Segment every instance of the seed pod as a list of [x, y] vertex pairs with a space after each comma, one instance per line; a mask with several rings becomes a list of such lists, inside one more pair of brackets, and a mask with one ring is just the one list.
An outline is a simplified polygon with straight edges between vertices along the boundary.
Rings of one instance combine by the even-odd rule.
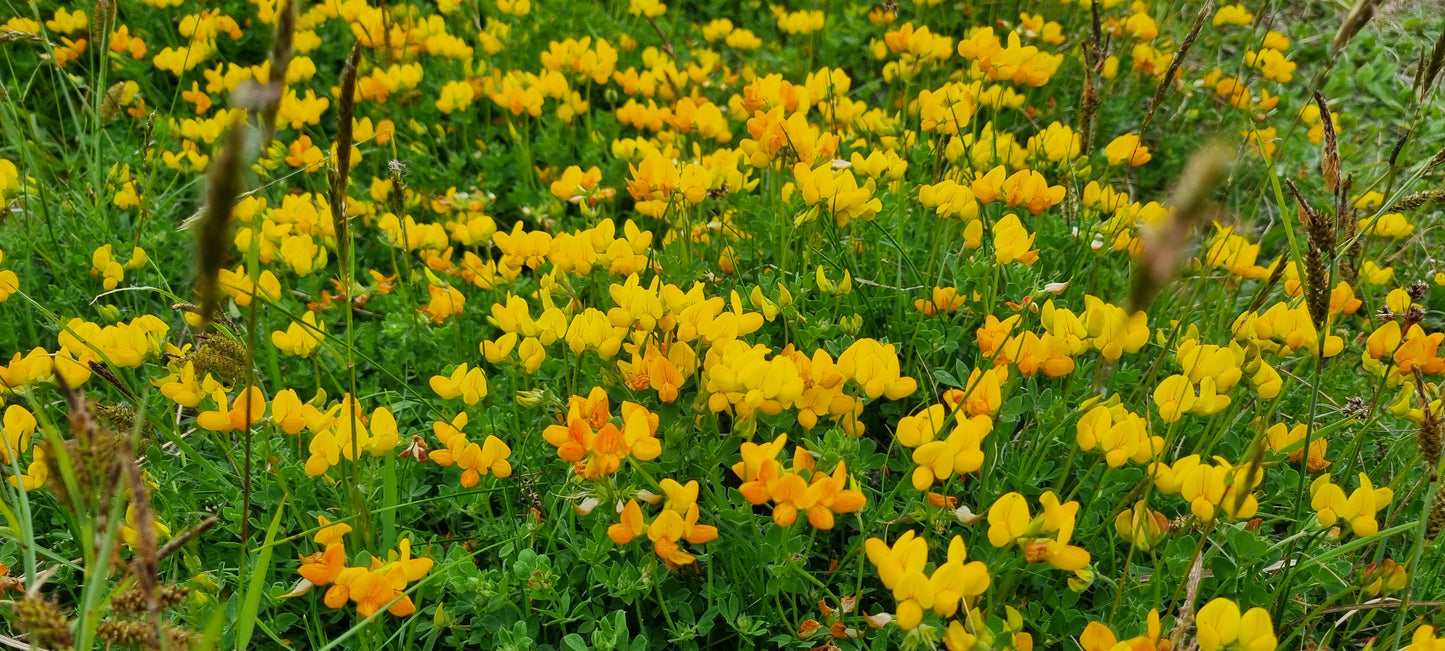
[[1333, 255], [1335, 236], [1333, 225], [1314, 211], [1291, 180], [1286, 182], [1299, 204], [1301, 222], [1305, 228], [1307, 236], [1307, 245], [1304, 257], [1304, 271], [1305, 301], [1310, 315], [1317, 327], [1323, 328], [1328, 312], [1330, 288], [1329, 283], [1329, 260]]
[[1423, 417], [1417, 431], [1417, 440], [1420, 453], [1429, 465], [1433, 480], [1441, 456], [1442, 434], [1441, 415], [1432, 411], [1421, 370], [1417, 366], [1414, 370], [1414, 376], [1416, 387], [1416, 394], [1422, 405]]
[[1445, 490], [1437, 487], [1426, 522], [1425, 535], [1427, 541], [1434, 541], [1445, 528]]
[[[1393, 212], [1401, 212], [1439, 203], [1445, 203], [1445, 190], [1426, 190], [1408, 196], [1402, 199], [1389, 209]], [[1442, 150], [1442, 154], [1445, 154], [1445, 150]]]
[[201, 332], [208, 330], [212, 316], [218, 311], [220, 300], [219, 273], [231, 244], [230, 234], [232, 213], [241, 190], [243, 167], [242, 157], [245, 146], [245, 124], [242, 112], [237, 112], [228, 129], [224, 145], [209, 174], [206, 207], [201, 220], [197, 243], [197, 286], [201, 299]]
[[71, 648], [73, 641], [69, 619], [56, 602], [36, 595], [28, 595], [14, 604], [17, 627], [30, 635], [29, 642], [38, 647], [58, 649]]
[[121, 105], [120, 101], [124, 93], [125, 82], [117, 82], [108, 88], [103, 99], [99, 114], [102, 122], [107, 122], [114, 118], [119, 111]]
[[346, 275], [350, 267], [351, 241], [349, 230], [350, 218], [346, 210], [353, 138], [353, 117], [356, 81], [362, 46], [358, 43], [353, 46], [342, 72], [340, 95], [338, 101], [338, 131], [336, 146], [335, 168], [332, 172], [330, 187], [330, 208], [335, 226], [339, 265], [343, 275], [342, 282], [347, 282]]
[[246, 378], [249, 365], [249, 355], [244, 342], [224, 336], [210, 335], [202, 338], [199, 344], [190, 354], [187, 359], [193, 363], [197, 376], [202, 377], [207, 373], [231, 383], [242, 381]]
[[151, 636], [145, 625], [139, 621], [123, 621], [111, 619], [107, 619], [98, 623], [96, 629], [96, 636], [113, 644], [129, 647], [137, 647], [145, 645]]
[[7, 45], [14, 42], [24, 41], [30, 43], [44, 43], [44, 41], [39, 35], [17, 30], [4, 28], [0, 28], [0, 45]]
[[1338, 192], [1340, 177], [1340, 157], [1334, 125], [1326, 100], [1317, 89], [1314, 94], [1314, 100], [1320, 111], [1321, 119], [1320, 123], [1323, 128], [1322, 153], [1321, 165], [1326, 187], [1332, 195]]
[[115, 3], [111, 0], [97, 0], [92, 9], [90, 22], [90, 34], [91, 42], [97, 44], [104, 43], [109, 34], [111, 25], [115, 17], [116, 11]]
[[[147, 608], [145, 596], [141, 590], [132, 588], [117, 595], [111, 599], [111, 606], [114, 611], [121, 613], [135, 613], [143, 611]], [[189, 588], [182, 586], [160, 586], [157, 592], [157, 602], [160, 608], [165, 609], [170, 608], [180, 603], [189, 593]]]

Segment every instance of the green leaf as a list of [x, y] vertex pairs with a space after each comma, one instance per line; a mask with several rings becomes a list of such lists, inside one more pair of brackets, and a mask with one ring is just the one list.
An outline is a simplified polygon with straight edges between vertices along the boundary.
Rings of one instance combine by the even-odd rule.
[[571, 633], [563, 637], [562, 642], [562, 647], [571, 651], [587, 651], [588, 647], [583, 638], [579, 634]]
[[271, 567], [273, 545], [284, 509], [278, 506], [266, 534], [265, 542], [252, 569], [250, 580], [237, 621], [237, 649], [248, 649], [250, 640], [257, 619], [257, 615], [266, 580]]

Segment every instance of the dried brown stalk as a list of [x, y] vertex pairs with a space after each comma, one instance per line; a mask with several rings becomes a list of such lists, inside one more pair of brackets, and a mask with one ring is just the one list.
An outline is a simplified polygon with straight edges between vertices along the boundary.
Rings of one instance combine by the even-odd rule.
[[277, 24], [271, 57], [270, 76], [259, 99], [259, 108], [262, 133], [260, 152], [266, 152], [275, 134], [275, 123], [281, 99], [285, 91], [285, 78], [293, 55], [296, 18], [293, 0], [284, 0], [277, 14]]
[[131, 573], [136, 579], [138, 588], [145, 598], [148, 619], [158, 638], [161, 634], [160, 605], [158, 594], [158, 570], [157, 539], [155, 528], [155, 519], [143, 473], [138, 464], [129, 438], [120, 437], [117, 457], [128, 480], [130, 496], [130, 503], [134, 510], [134, 522], [132, 526], [135, 531], [134, 557], [131, 564]]
[[238, 114], [232, 121], [227, 133], [225, 143], [208, 179], [207, 205], [200, 224], [197, 249], [198, 289], [200, 296], [201, 332], [206, 331], [219, 305], [219, 273], [230, 245], [229, 229], [236, 198], [240, 192], [243, 169], [242, 157], [245, 137], [245, 119]]
[[1104, 51], [1102, 35], [1102, 23], [1098, 3], [1093, 3], [1091, 7], [1092, 15], [1092, 40], [1089, 48], [1085, 50], [1086, 59], [1084, 84], [1080, 109], [1080, 129], [1083, 139], [1081, 151], [1083, 155], [1087, 155], [1092, 151], [1094, 136], [1094, 116], [1101, 103], [1095, 81], [1102, 71], [1104, 63]]
[[1417, 81], [1420, 87], [1420, 93], [1419, 97], [1422, 104], [1426, 101], [1442, 68], [1445, 68], [1445, 28], [1442, 28], [1441, 33], [1435, 43], [1429, 58], [1423, 67], [1423, 73], [1417, 76]]
[[1214, 0], [1207, 0], [1196, 16], [1189, 32], [1174, 55], [1154, 94], [1140, 129], [1141, 135], [1148, 126], [1158, 108], [1162, 103], [1185, 57], [1210, 17], [1213, 13], [1214, 7]]
[[162, 547], [157, 551], [157, 559], [164, 559], [219, 522], [219, 518], [215, 516], [209, 516], [194, 527], [172, 538]]

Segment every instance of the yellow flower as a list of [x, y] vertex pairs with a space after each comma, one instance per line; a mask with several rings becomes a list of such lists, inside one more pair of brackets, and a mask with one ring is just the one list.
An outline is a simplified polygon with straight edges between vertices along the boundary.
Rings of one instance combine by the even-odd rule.
[[835, 170], [830, 162], [825, 162], [814, 170], [806, 163], [799, 163], [794, 166], [793, 173], [797, 188], [806, 204], [815, 208], [797, 219], [799, 223], [809, 221], [821, 212], [831, 213], [840, 227], [846, 227], [853, 218], [871, 220], [882, 207], [881, 201], [873, 196], [874, 184], [872, 179], [867, 179], [861, 187], [850, 169]]
[[225, 391], [218, 388], [211, 394], [217, 409], [203, 412], [197, 416], [196, 424], [203, 429], [221, 433], [244, 430], [260, 421], [266, 410], [266, 401], [264, 395], [258, 387], [252, 386], [236, 396], [233, 402], [229, 402]]
[[567, 328], [566, 340], [572, 353], [579, 356], [587, 350], [594, 350], [603, 360], [609, 360], [618, 353], [627, 335], [627, 329], [612, 325], [605, 313], [595, 308], [588, 308], [574, 317]]
[[905, 629], [916, 628], [921, 621], [923, 609], [932, 607], [934, 595], [927, 576], [923, 573], [927, 563], [928, 544], [926, 540], [919, 538], [910, 530], [902, 534], [891, 547], [883, 539], [871, 538], [865, 541], [865, 551], [870, 561], [876, 568], [884, 586], [890, 589], [898, 602], [897, 619], [900, 626]]
[[[325, 551], [302, 557], [298, 573], [314, 586], [324, 587], [333, 584], [346, 568], [346, 554], [344, 545], [337, 536], [336, 541], [325, 545]], [[348, 596], [346, 586], [335, 586], [327, 591], [324, 601], [328, 607], [338, 608], [346, 603]], [[349, 525], [335, 525], [344, 526], [349, 530]], [[324, 515], [321, 520], [325, 521]]]
[[852, 292], [852, 278], [849, 270], [845, 269], [841, 281], [835, 284], [825, 275], [823, 267], [821, 265], [817, 267], [815, 276], [817, 285], [820, 291], [831, 296], [845, 296]]
[[6, 159], [0, 158], [0, 201], [6, 200], [10, 195], [21, 187], [21, 183], [24, 179], [20, 175], [18, 168], [13, 162]]
[[488, 387], [486, 378], [480, 367], [468, 369], [468, 365], [464, 363], [457, 366], [449, 377], [440, 375], [434, 376], [430, 379], [430, 388], [442, 398], [448, 400], [461, 397], [464, 403], [470, 406], [474, 406], [488, 394]]
[[1126, 133], [1112, 140], [1105, 148], [1105, 155], [1110, 165], [1118, 165], [1126, 163], [1135, 167], [1141, 166], [1148, 162], [1152, 157], [1148, 147], [1142, 145], [1138, 134]]
[[793, 12], [782, 12], [778, 14], [776, 22], [780, 31], [793, 35], [804, 35], [819, 31], [823, 28], [825, 21], [825, 15], [823, 11], [817, 10], [801, 10]]
[[1360, 486], [1347, 498], [1342, 488], [1332, 483], [1328, 473], [1320, 476], [1311, 484], [1311, 504], [1317, 513], [1317, 519], [1322, 526], [1330, 527], [1340, 520], [1346, 520], [1357, 537], [1374, 536], [1380, 528], [1375, 513], [1387, 506], [1393, 497], [1393, 491], [1386, 486], [1375, 490], [1366, 474], [1362, 472], [1359, 476]]
[[667, 10], [667, 5], [659, 0], [630, 0], [628, 11], [632, 16], [643, 16], [651, 18], [655, 18], [663, 15]]
[[499, 11], [506, 14], [518, 17], [526, 16], [531, 11], [531, 4], [530, 0], [497, 0], [496, 4]]
[[123, 279], [124, 273], [124, 266], [114, 258], [111, 244], [105, 244], [94, 250], [92, 258], [91, 276], [102, 276], [104, 289], [108, 291], [116, 288]]
[[288, 434], [297, 434], [300, 430], [320, 421], [322, 414], [314, 405], [301, 402], [299, 397], [293, 389], [284, 389], [275, 395], [272, 402], [272, 423]]
[[889, 400], [898, 400], [912, 394], [917, 388], [917, 382], [913, 378], [901, 375], [897, 354], [892, 344], [884, 345], [870, 338], [856, 340], [837, 360], [838, 371], [845, 377], [853, 380], [859, 384], [870, 399], [886, 396]]
[[270, 269], [264, 270], [259, 274], [258, 282], [253, 283], [247, 273], [246, 269], [243, 264], [235, 270], [221, 269], [219, 275], [219, 284], [222, 291], [232, 298], [238, 307], [248, 307], [254, 298], [259, 297], [267, 301], [278, 301], [281, 293], [280, 283]]
[[549, 189], [554, 196], [561, 200], [576, 204], [580, 203], [585, 200], [590, 204], [594, 204], [601, 199], [608, 198], [612, 195], [611, 189], [606, 189], [602, 192], [598, 192], [598, 187], [602, 179], [602, 172], [597, 166], [592, 166], [584, 172], [581, 167], [573, 165], [566, 168], [559, 179], [551, 183]]
[[1149, 510], [1144, 500], [1138, 500], [1132, 509], [1119, 512], [1115, 519], [1115, 529], [1123, 539], [1130, 542], [1135, 547], [1143, 551], [1148, 551], [1164, 539], [1170, 531], [1170, 523], [1168, 517], [1161, 512]]
[[333, 545], [342, 543], [345, 535], [353, 530], [352, 526], [344, 522], [333, 524], [325, 515], [318, 515], [317, 519], [320, 528], [314, 536], [313, 541], [322, 546], [328, 548]]
[[[19, 291], [19, 279], [17, 274], [11, 270], [0, 270], [0, 303], [6, 302], [13, 293]], [[4, 251], [0, 249], [0, 262], [4, 262]], [[6, 161], [0, 160], [0, 164]]]
[[85, 29], [89, 24], [87, 15], [84, 10], [78, 9], [73, 12], [68, 11], [63, 7], [59, 7], [52, 18], [44, 23], [50, 31], [62, 34], [70, 34]]
[[1361, 270], [1361, 275], [1369, 285], [1382, 286], [1390, 283], [1394, 275], [1394, 267], [1387, 267], [1381, 268], [1374, 260], [1366, 260]]
[[646, 531], [646, 524], [639, 505], [635, 499], [630, 499], [624, 507], [619, 512], [620, 518], [619, 522], [610, 525], [607, 531], [609, 538], [618, 545], [626, 545]]
[[1382, 594], [1389, 594], [1403, 589], [1408, 585], [1409, 575], [1404, 565], [1398, 564], [1391, 559], [1386, 559], [1381, 563], [1371, 563], [1367, 564], [1361, 574], [1360, 580], [1361, 592], [1372, 597]]
[[1109, 361], [1115, 361], [1125, 353], [1133, 353], [1139, 350], [1148, 342], [1149, 330], [1147, 323], [1147, 315], [1141, 311], [1129, 315], [1124, 309], [1105, 302], [1091, 295], [1086, 295], [1085, 300], [1086, 309], [1082, 319], [1082, 326], [1091, 339], [1090, 345], [1097, 350]]
[[1423, 625], [1416, 629], [1411, 639], [1411, 643], [1402, 649], [1402, 651], [1445, 651], [1445, 639], [1436, 638], [1434, 626]]
[[43, 487], [48, 478], [49, 468], [46, 459], [45, 448], [36, 446], [31, 463], [27, 467], [24, 473], [19, 475], [12, 475], [9, 479], [10, 485], [20, 487], [27, 492]]
[[1161, 462], [1151, 464], [1149, 472], [1153, 477], [1156, 488], [1166, 494], [1177, 494], [1190, 503], [1191, 512], [1202, 521], [1212, 521], [1221, 507], [1232, 520], [1252, 518], [1258, 510], [1258, 500], [1249, 492], [1263, 480], [1263, 474], [1257, 466], [1251, 474], [1249, 465], [1236, 467], [1219, 457], [1214, 457], [1215, 464], [1204, 463], [1199, 455], [1193, 454], [1176, 461], [1172, 467]]
[[[1275, 423], [1266, 432], [1266, 437], [1270, 450], [1278, 452], [1288, 452], [1290, 461], [1297, 461], [1304, 456], [1303, 442], [1307, 428], [1306, 424], [1297, 423], [1290, 427], [1283, 423]], [[1327, 450], [1328, 440], [1323, 436], [1317, 434], [1311, 437], [1307, 467], [1308, 472], [1317, 472], [1324, 469], [1331, 464], [1323, 458]]]
[[1407, 237], [1414, 231], [1414, 227], [1405, 216], [1399, 213], [1387, 213], [1373, 219], [1366, 220], [1360, 227], [1362, 231], [1368, 234], [1381, 237], [1399, 239]]
[[1189, 378], [1182, 375], [1170, 375], [1161, 381], [1155, 389], [1155, 403], [1159, 410], [1159, 417], [1166, 423], [1173, 423], [1194, 407], [1195, 396], [1194, 385], [1189, 384]]
[[279, 252], [283, 261], [299, 276], [309, 276], [315, 270], [326, 266], [328, 257], [327, 250], [324, 246], [319, 246], [312, 236], [305, 234], [286, 236], [281, 242]]
[[756, 412], [773, 415], [792, 408], [798, 399], [802, 397], [805, 387], [803, 379], [793, 358], [782, 355], [769, 357], [770, 348], [760, 344], [753, 346], [734, 338], [709, 350], [704, 362], [704, 388], [708, 396], [709, 407], [713, 412], [733, 411], [737, 417], [746, 419], [754, 416]]
[[1211, 601], [1201, 608], [1196, 615], [1197, 638], [1201, 651], [1217, 651], [1233, 645], [1245, 651], [1272, 651], [1278, 646], [1268, 612], [1262, 608], [1252, 608], [1241, 616], [1238, 606], [1231, 600], [1220, 597]]
[[22, 454], [30, 449], [30, 441], [38, 426], [36, 419], [30, 411], [19, 405], [11, 405], [6, 408], [3, 418], [4, 447], [0, 449], [0, 461], [8, 465]]
[[683, 541], [693, 544], [702, 544], [716, 539], [718, 533], [716, 528], [710, 525], [698, 525], [699, 509], [696, 504], [690, 504], [681, 512], [671, 507], [661, 512], [647, 528], [647, 536], [653, 543], [655, 552], [672, 569], [693, 563], [695, 559], [692, 555], [682, 550], [679, 543]]
[[978, 204], [970, 187], [948, 179], [944, 179], [935, 184], [919, 186], [919, 202], [926, 207], [934, 209], [940, 218], [955, 217], [971, 224], [978, 216]]
[[1233, 275], [1247, 279], [1261, 279], [1269, 276], [1271, 269], [1256, 264], [1260, 248], [1258, 244], [1252, 244], [1243, 237], [1235, 234], [1232, 226], [1223, 226], [1216, 223], [1216, 236], [1205, 256], [1205, 263], [1211, 268], [1228, 270]]
[[1265, 78], [1282, 83], [1289, 83], [1293, 78], [1293, 74], [1297, 66], [1295, 62], [1288, 60], [1280, 51], [1266, 47], [1258, 53], [1251, 51], [1246, 52], [1245, 60], [1246, 64], [1259, 68]]
[[993, 240], [995, 251], [995, 261], [999, 264], [1018, 262], [1027, 266], [1037, 261], [1039, 253], [1038, 249], [1030, 249], [1036, 236], [1026, 230], [1016, 215], [1008, 214], [993, 226]]
[[967, 562], [967, 549], [961, 536], [955, 536], [950, 542], [946, 562], [938, 566], [930, 577], [930, 587], [934, 594], [934, 612], [942, 618], [952, 617], [958, 612], [960, 604], [971, 606], [975, 598], [984, 593], [991, 585], [991, 578], [985, 565], [978, 561]]
[[1024, 206], [1034, 215], [1038, 215], [1062, 201], [1067, 191], [1062, 185], [1050, 186], [1043, 175], [1033, 170], [1019, 170], [1004, 180], [1000, 187], [1010, 207]]
[[467, 110], [475, 98], [475, 89], [465, 81], [449, 81], [443, 86], [435, 103], [436, 109], [444, 114]]
[[204, 398], [210, 395], [220, 386], [208, 373], [203, 382], [197, 381], [194, 363], [187, 360], [180, 371], [158, 381], [161, 392], [167, 398], [180, 405], [191, 408], [197, 407]]
[[933, 316], [939, 314], [954, 314], [965, 304], [965, 296], [960, 295], [956, 287], [939, 287], [935, 286], [932, 290], [931, 299], [915, 299], [915, 307], [926, 316]]
[[430, 459], [439, 465], [445, 467], [455, 464], [463, 470], [460, 480], [461, 486], [469, 488], [475, 485], [483, 475], [492, 474], [500, 478], [510, 477], [513, 468], [508, 460], [511, 453], [510, 447], [500, 439], [493, 435], [488, 435], [481, 445], [471, 441], [459, 431], [443, 441], [445, 448], [436, 450], [430, 454]]
[[925, 491], [935, 483], [946, 480], [954, 475], [975, 472], [982, 466], [985, 456], [981, 449], [983, 439], [992, 431], [992, 419], [986, 415], [977, 415], [964, 419], [961, 411], [955, 418], [955, 425], [946, 437], [939, 440], [933, 440], [940, 430], [933, 428], [932, 419], [937, 416], [941, 427], [944, 416], [944, 405], [935, 405], [928, 410], [919, 414], [911, 424], [899, 423], [900, 444], [916, 448], [911, 457], [916, 466], [911, 476], [911, 483], [916, 490]]
[[1071, 538], [1080, 504], [1075, 500], [1062, 505], [1053, 491], [1048, 491], [1039, 499], [1044, 513], [1031, 518], [1026, 499], [1018, 492], [1010, 492], [1000, 497], [989, 509], [988, 518], [989, 525], [988, 538], [994, 547], [1003, 547], [1016, 543], [1024, 550], [1025, 558], [1030, 562], [1046, 562], [1059, 570], [1074, 571], [1088, 566], [1091, 558], [1086, 550], [1068, 544]]
[[595, 387], [589, 397], [571, 396], [565, 424], [553, 425], [543, 430], [543, 438], [557, 449], [558, 457], [574, 464], [574, 470], [580, 476], [591, 479], [616, 472], [627, 456], [644, 462], [654, 459], [661, 455], [661, 443], [656, 437], [658, 416], [636, 403], [623, 402], [621, 406], [621, 427], [611, 421], [607, 395], [600, 387]]
[[291, 322], [286, 331], [272, 331], [271, 336], [273, 345], [284, 354], [299, 357], [308, 357], [318, 349], [324, 337], [324, 331], [317, 323], [315, 313], [309, 310], [304, 313], [300, 322]]
[[1084, 651], [1122, 651], [1126, 650], [1141, 651], [1167, 650], [1171, 644], [1167, 639], [1161, 640], [1163, 633], [1159, 615], [1157, 609], [1151, 609], [1148, 618], [1146, 634], [1127, 640], [1118, 640], [1107, 625], [1097, 622], [1090, 622], [1080, 636], [1079, 643]]
[[[136, 529], [136, 516], [134, 503], [127, 505], [124, 524], [122, 525], [121, 534], [122, 539], [127, 546], [135, 548], [138, 541], [138, 533]], [[170, 529], [160, 521], [159, 514], [153, 514], [153, 520], [152, 527], [157, 541], [164, 540], [170, 536]]]
[[415, 612], [415, 605], [404, 592], [407, 581], [407, 573], [405, 567], [397, 566], [385, 571], [368, 569], [359, 567], [349, 568], [338, 575], [337, 584], [347, 586], [349, 599], [356, 604], [357, 614], [364, 618], [369, 617], [389, 604], [388, 612], [399, 617], [408, 616]]
[[[1227, 25], [1236, 26], [1241, 26], [1250, 24], [1254, 19], [1254, 17], [1243, 4], [1233, 4], [1220, 7], [1215, 14], [1213, 21], [1213, 26], [1223, 26]], [[1211, 651], [1207, 649], [1204, 651]]]
[[436, 324], [440, 324], [452, 316], [461, 313], [465, 305], [466, 299], [457, 289], [449, 285], [445, 286], [440, 286], [436, 284], [428, 284], [428, 291], [430, 300], [427, 306], [420, 310], [425, 314]]
[[1085, 414], [1078, 424], [1076, 440], [1081, 450], [1089, 451], [1097, 449], [1104, 452], [1109, 467], [1119, 467], [1128, 461], [1145, 464], [1162, 451], [1164, 444], [1163, 437], [1149, 435], [1147, 421], [1143, 418], [1118, 406], [1113, 408], [1098, 404]]

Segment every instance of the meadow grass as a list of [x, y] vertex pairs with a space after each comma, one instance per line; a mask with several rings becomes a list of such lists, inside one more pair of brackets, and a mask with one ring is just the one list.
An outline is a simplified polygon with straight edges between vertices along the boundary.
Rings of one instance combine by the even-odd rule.
[[1445, 21], [1429, 3], [1148, 0], [681, 2], [167, 0], [9, 1], [0, 13], [0, 474], [0, 642], [13, 648], [828, 649], [1445, 649], [1442, 459], [1445, 275], [1438, 255], [1445, 202]]

